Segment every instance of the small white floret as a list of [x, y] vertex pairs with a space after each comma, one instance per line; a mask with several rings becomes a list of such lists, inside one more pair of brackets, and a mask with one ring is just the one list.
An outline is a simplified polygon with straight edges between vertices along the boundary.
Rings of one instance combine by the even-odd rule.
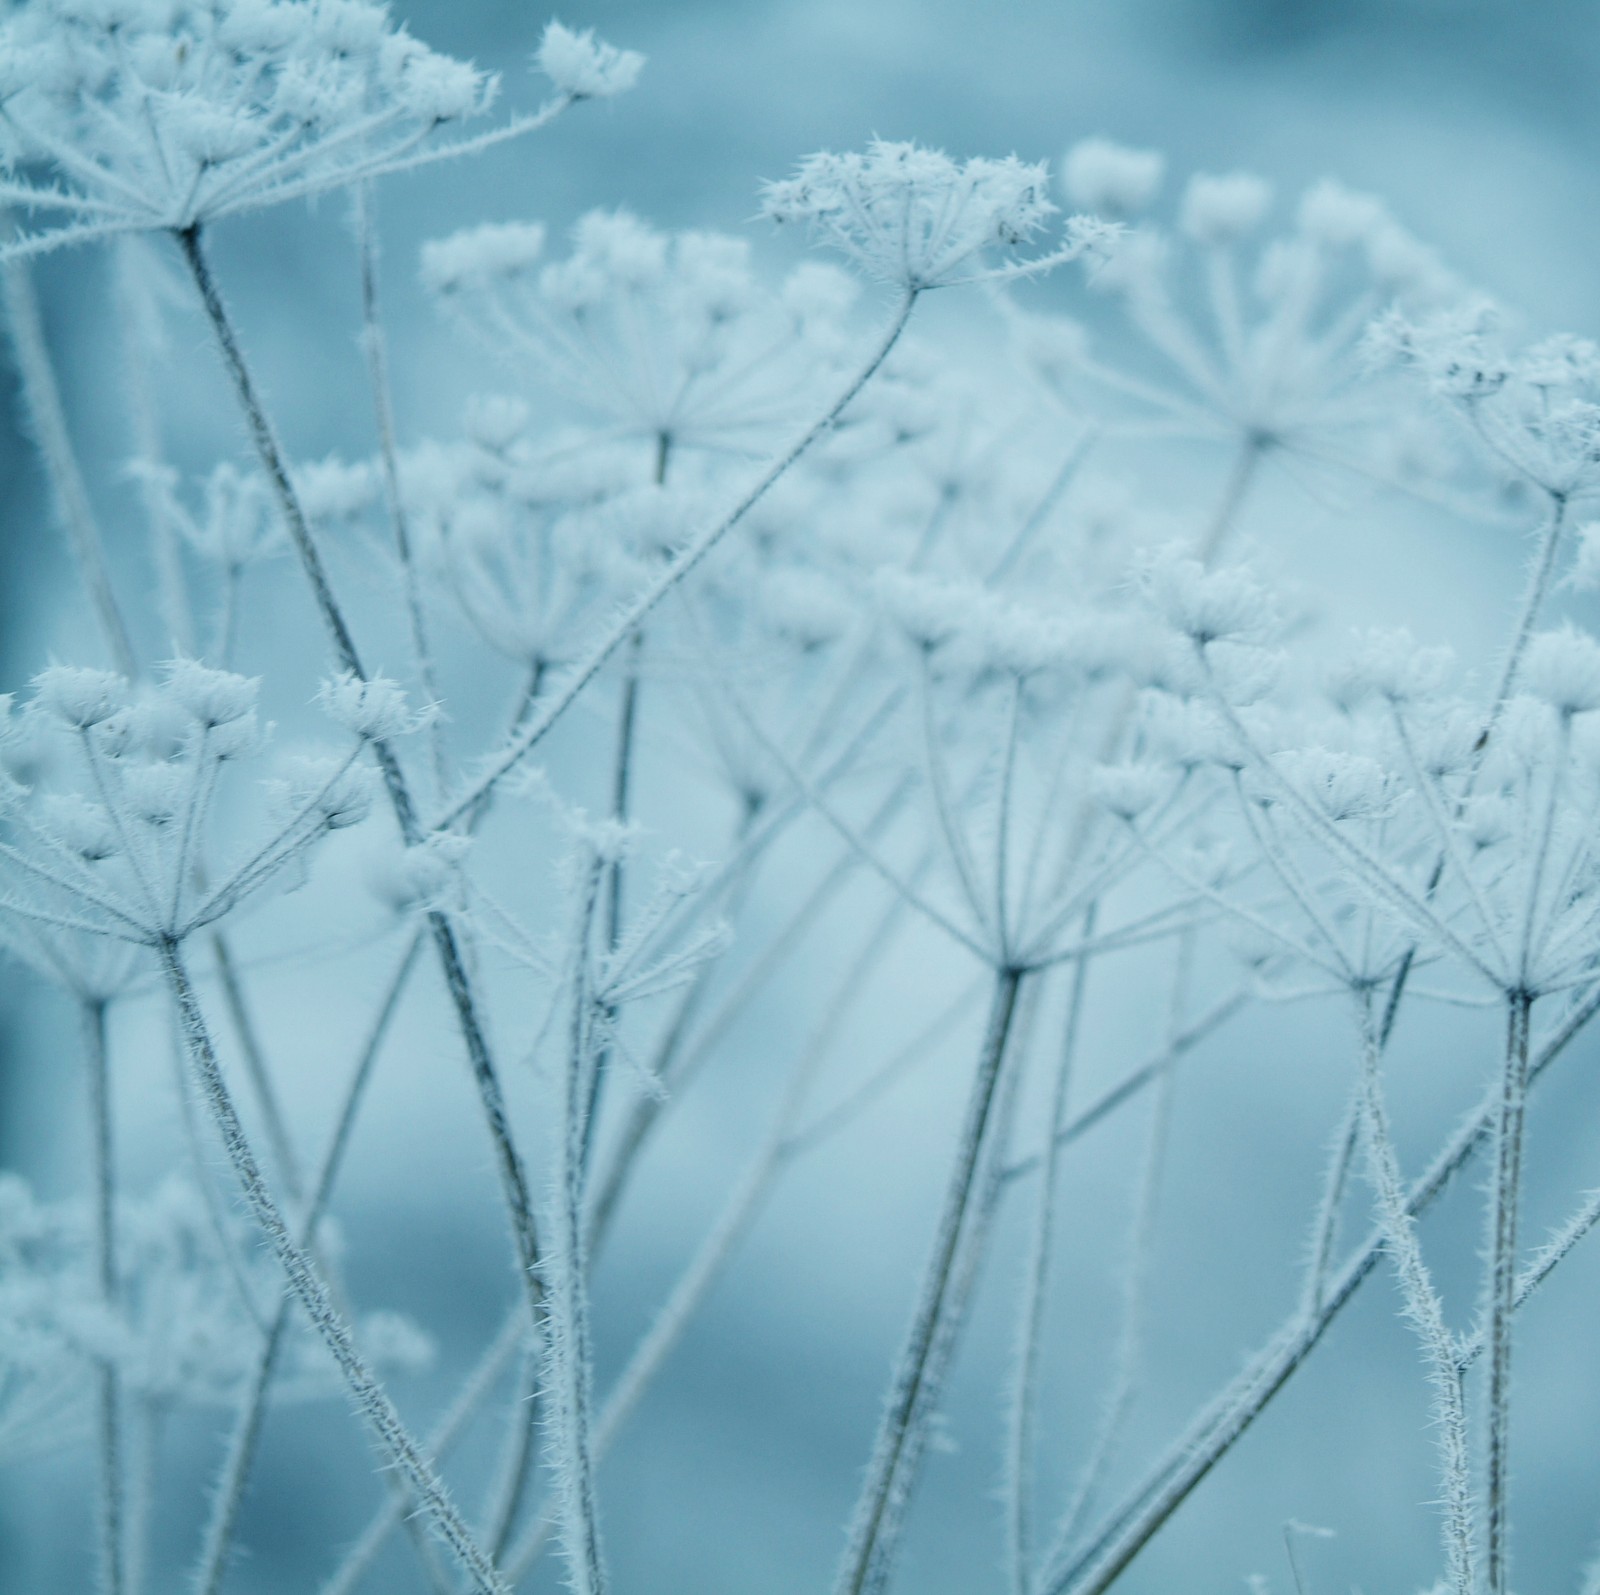
[[574, 31], [555, 21], [547, 24], [536, 55], [537, 65], [559, 91], [576, 99], [607, 98], [626, 92], [634, 86], [644, 65], [644, 57], [636, 51], [619, 49], [596, 38], [592, 30]]

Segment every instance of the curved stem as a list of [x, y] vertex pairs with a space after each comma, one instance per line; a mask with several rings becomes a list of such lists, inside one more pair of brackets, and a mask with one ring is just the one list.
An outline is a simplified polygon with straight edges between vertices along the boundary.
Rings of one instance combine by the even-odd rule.
[[[199, 227], [189, 227], [175, 234], [210, 322], [246, 422], [313, 593], [340, 668], [361, 680], [368, 679], [348, 626], [332, 590], [269, 417], [261, 401], [221, 294], [203, 250]], [[543, 1314], [539, 1246], [525, 1169], [512, 1137], [503, 1094], [476, 997], [453, 925], [444, 913], [432, 910], [426, 917], [451, 1002], [455, 1009], [495, 1155], [521, 1282], [536, 1331]], [[422, 838], [414, 802], [395, 752], [385, 740], [374, 740], [371, 745], [404, 842], [411, 846]], [[457, 811], [459, 818], [477, 810], [493, 783]]]
[[72, 443], [29, 266], [25, 260], [14, 258], [0, 263], [0, 283], [30, 429], [49, 483], [58, 518], [116, 670], [131, 680], [139, 675], [138, 660], [108, 575], [103, 540]]
[[[108, 1315], [116, 1314], [119, 1294], [117, 1271], [115, 1212], [115, 1170], [106, 1023], [106, 1002], [101, 998], [81, 1003], [81, 1020], [88, 1079], [92, 1159], [95, 1181], [95, 1260], [101, 1301]], [[100, 1491], [99, 1496], [99, 1579], [104, 1595], [123, 1595], [127, 1585], [123, 1428], [121, 1414], [121, 1379], [115, 1362], [109, 1357], [101, 1363], [98, 1374]]]
[[913, 1316], [894, 1371], [888, 1403], [876, 1439], [836, 1589], [839, 1595], [866, 1595], [884, 1588], [898, 1543], [898, 1525], [913, 1484], [921, 1430], [930, 1419], [940, 1357], [934, 1356], [945, 1322], [947, 1300], [954, 1281], [958, 1251], [974, 1193], [980, 1153], [1001, 1074], [1022, 975], [1014, 969], [997, 970], [990, 1011], [936, 1233], [933, 1252], [925, 1270]]
[[[1244, 1370], [1207, 1405], [1088, 1542], [1049, 1573], [1042, 1586], [1045, 1595], [1103, 1595], [1189, 1495], [1246, 1432], [1312, 1352], [1385, 1254], [1386, 1236], [1381, 1229], [1369, 1235], [1328, 1286], [1316, 1315], [1308, 1317], [1298, 1307]], [[1413, 1220], [1427, 1210], [1493, 1133], [1502, 1088], [1498, 1084], [1490, 1097], [1469, 1115], [1406, 1194], [1403, 1209]], [[1600, 1011], [1600, 988], [1571, 1009], [1552, 1035], [1543, 1043], [1527, 1074], [1530, 1087]]]
[[339, 1366], [354, 1406], [419, 1498], [425, 1512], [482, 1595], [510, 1595], [509, 1588], [477, 1542], [449, 1496], [445, 1485], [360, 1353], [310, 1253], [297, 1242], [267, 1184], [222, 1075], [207, 1024], [177, 944], [168, 937], [157, 949], [165, 981], [177, 1008], [181, 1036], [196, 1087], [211, 1114], [245, 1200], [295, 1294]]
[[[218, 1595], [249, 1477], [257, 1452], [268, 1396], [292, 1303], [285, 1297], [268, 1325], [254, 1368], [249, 1391], [237, 1417], [220, 1477], [213, 1493], [211, 1511], [193, 1581], [194, 1595]], [[298, 1244], [309, 1252], [332, 1191], [371, 1072], [421, 947], [420, 934], [411, 939], [386, 991], [346, 1090], [335, 1127], [298, 1225]]]
[[669, 593], [681, 583], [808, 450], [833, 427], [838, 418], [885, 361], [905, 329], [918, 294], [913, 290], [906, 292], [873, 352], [831, 406], [742, 493], [730, 510], [690, 541], [617, 616], [606, 633], [550, 694], [543, 708], [490, 760], [486, 769], [465, 793], [451, 803], [436, 828], [449, 829], [526, 756], [548, 732], [615, 652]]

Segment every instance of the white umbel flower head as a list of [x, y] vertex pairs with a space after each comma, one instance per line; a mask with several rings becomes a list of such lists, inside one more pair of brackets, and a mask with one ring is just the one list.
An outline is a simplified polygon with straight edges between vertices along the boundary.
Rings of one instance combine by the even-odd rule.
[[561, 94], [541, 112], [512, 120], [485, 136], [440, 142], [436, 134], [487, 111], [498, 87], [494, 77], [430, 49], [393, 24], [385, 7], [367, 0], [224, 0], [178, 5], [159, 0], [93, 6], [74, 0], [29, 0], [0, 21], [0, 136], [8, 165], [29, 174], [0, 184], [0, 197], [15, 207], [59, 218], [55, 225], [11, 248], [32, 253], [85, 238], [154, 229], [186, 231], [228, 215], [339, 188], [529, 130], [575, 100], [620, 92], [637, 76], [639, 58], [560, 28], [548, 31], [539, 57]]
[[1261, 224], [1271, 203], [1272, 189], [1264, 180], [1246, 171], [1224, 174], [1196, 174], [1186, 185], [1180, 211], [1180, 224], [1184, 232], [1199, 243], [1213, 245], [1230, 243], [1251, 233]]
[[1522, 681], [1527, 690], [1566, 717], [1600, 709], [1600, 646], [1595, 639], [1571, 626], [1537, 635], [1530, 641], [1522, 668]]
[[611, 98], [634, 87], [644, 63], [644, 57], [637, 52], [619, 49], [595, 38], [592, 30], [574, 31], [554, 20], [546, 26], [536, 57], [538, 66], [560, 92], [576, 99]]
[[844, 254], [872, 276], [914, 292], [992, 278], [1030, 274], [1074, 258], [1108, 234], [1104, 225], [1082, 217], [1071, 220], [1062, 249], [1032, 260], [996, 266], [987, 263], [992, 253], [1007, 254], [1035, 238], [1057, 209], [1049, 199], [1046, 166], [1025, 164], [1015, 157], [955, 162], [941, 152], [910, 143], [875, 140], [865, 152], [815, 154], [805, 159], [792, 177], [766, 186], [762, 213], [778, 223], [805, 223], [820, 240]]
[[393, 680], [379, 676], [364, 679], [347, 672], [323, 683], [318, 695], [318, 702], [335, 722], [363, 741], [382, 742], [409, 733], [418, 723], [409, 708], [404, 690]]
[[1100, 137], [1081, 140], [1068, 150], [1062, 167], [1062, 188], [1069, 201], [1087, 211], [1119, 219], [1142, 211], [1153, 201], [1165, 172], [1165, 159], [1161, 152], [1131, 148]]

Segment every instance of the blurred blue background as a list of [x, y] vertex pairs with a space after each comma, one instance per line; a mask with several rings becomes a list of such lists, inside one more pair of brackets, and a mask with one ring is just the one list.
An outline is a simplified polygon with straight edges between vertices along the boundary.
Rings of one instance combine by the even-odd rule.
[[[1025, 0], [990, 6], [963, 0], [569, 0], [560, 16], [649, 56], [636, 92], [566, 118], [542, 138], [389, 184], [381, 198], [402, 433], [448, 430], [471, 381], [413, 282], [420, 241], [482, 219], [539, 218], [560, 230], [590, 206], [627, 206], [659, 224], [747, 231], [774, 261], [794, 248], [753, 222], [759, 186], [816, 148], [854, 148], [873, 135], [1053, 162], [1070, 142], [1094, 133], [1167, 152], [1172, 186], [1195, 170], [1258, 170], [1289, 196], [1326, 174], [1377, 193], [1457, 271], [1507, 303], [1531, 332], [1600, 333], [1600, 7], [1588, 0]], [[664, 1595], [777, 1595], [825, 1588], [921, 1249], [939, 1152], [893, 1136], [949, 1110], [949, 1081], [913, 1094], [837, 1152], [837, 1179], [882, 1185], [872, 1214], [818, 1210], [813, 1183], [780, 1201], [602, 1477], [619, 1591]], [[1423, 1384], [1386, 1279], [1376, 1279], [1316, 1362], [1124, 1581], [1134, 1595], [1240, 1590], [1253, 1571], [1292, 1588], [1280, 1536], [1289, 1518], [1327, 1525], [1340, 1537], [1308, 1548], [1309, 1595], [1355, 1588], [1409, 1595], [1433, 1574], [1435, 1539]], [[1184, 1097], [1159, 1255], [1153, 1379], [1130, 1446], [1129, 1468], [1257, 1343], [1293, 1298], [1291, 1271], [1344, 1085], [1342, 1040], [1266, 1014], [1206, 1052], [1206, 1090]], [[341, 202], [245, 220], [218, 232], [218, 263], [295, 454], [366, 453], [370, 414], [354, 339], [354, 281]], [[427, 1200], [427, 1153], [483, 1160], [466, 1104], [455, 1124], [381, 1122], [417, 1158], [403, 1183], [377, 1143], [360, 1152], [344, 1213], [357, 1295], [410, 1310], [440, 1337], [446, 1370], [492, 1330], [501, 1302], [480, 1288], [499, 1263], [500, 1232]], [[1527, 1331], [1527, 1457], [1519, 1483], [1522, 1588], [1565, 1592], [1600, 1523], [1600, 1393], [1587, 1302], [1600, 1302], [1597, 1259], [1579, 1256]], [[1005, 1366], [1020, 1226], [1006, 1231], [950, 1402], [951, 1451], [930, 1466], [900, 1587], [909, 1595], [998, 1591], [996, 1376]], [[366, 1492], [302, 1489], [307, 1474], [361, 1477], [361, 1439], [334, 1409], [274, 1432], [245, 1529], [239, 1595], [311, 1590], [328, 1546], [362, 1522]], [[709, 1215], [752, 1113], [737, 1076], [662, 1155], [671, 1196], [634, 1221], [599, 1276], [601, 1365], [613, 1368]], [[26, 448], [12, 431], [0, 438], [0, 648], [11, 685], [53, 652], [73, 658], [88, 632]], [[1403, 594], [1382, 569], [1343, 569], [1351, 589], [1469, 647], [1495, 635], [1522, 549], [1438, 517], [1423, 527]], [[101, 261], [57, 259], [38, 275], [93, 484], [113, 528], [134, 502], [118, 468], [128, 448], [115, 385], [102, 380], [109, 331]], [[76, 1146], [54, 1063], [61, 1018], [8, 975], [0, 1111], [0, 1163], [69, 1189]], [[50, 1468], [0, 1476], [0, 1591], [39, 1595], [82, 1590], [84, 1474]], [[1067, 1201], [1103, 1224], [1069, 1261], [1058, 1355], [1098, 1366], [1138, 1125], [1112, 1129], [1075, 1168]], [[519, 0], [415, 0], [393, 8], [428, 43], [501, 71], [511, 105], [538, 98], [525, 66], [544, 17]], [[190, 465], [238, 451], [239, 436], [214, 377], [188, 380], [211, 356], [188, 321], [174, 347], [172, 447]], [[1593, 1099], [1580, 1062], [1541, 1107], [1539, 1150], [1571, 1191], [1600, 1180]], [[1463, 1097], [1429, 1070], [1482, 1038], [1451, 1020], [1408, 1051], [1399, 1090], [1414, 1162]], [[1069, 1438], [1096, 1412], [1094, 1382], [1063, 1383], [1045, 1425]], [[345, 988], [300, 970], [294, 1002], [336, 1010]], [[1216, 1157], [1242, 1144], [1251, 1160], [1217, 1202]], [[1471, 1226], [1440, 1234], [1447, 1275], [1471, 1257]], [[177, 1453], [198, 1500], [208, 1451], [191, 1434]], [[190, 1521], [158, 1524], [160, 1550], [181, 1558]], [[131, 545], [113, 550], [125, 586], [145, 580]], [[403, 1393], [422, 1412], [447, 1388], [444, 1376]], [[406, 1591], [407, 1562], [396, 1557], [372, 1587]], [[780, 1006], [764, 1022], [787, 1037], [807, 1016]], [[1306, 549], [1307, 571], [1342, 563], [1339, 550]]]

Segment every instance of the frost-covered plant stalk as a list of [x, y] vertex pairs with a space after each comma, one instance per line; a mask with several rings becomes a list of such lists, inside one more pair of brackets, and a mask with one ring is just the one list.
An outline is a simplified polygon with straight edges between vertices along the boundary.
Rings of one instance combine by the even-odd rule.
[[[645, 192], [571, 221], [500, 214], [426, 244], [418, 265], [461, 384], [424, 371], [383, 297], [385, 179], [515, 138], [636, 82], [640, 57], [552, 21], [535, 45], [544, 103], [492, 119], [497, 81], [424, 45], [367, 0], [26, 0], [0, 18], [5, 307], [22, 409], [82, 600], [32, 687], [0, 703], [0, 934], [26, 988], [64, 994], [87, 1065], [68, 1180], [0, 1175], [0, 1468], [47, 1448], [81, 1455], [100, 1589], [225, 1595], [299, 1527], [251, 1517], [312, 1487], [331, 1534], [320, 1589], [522, 1590], [549, 1548], [582, 1595], [624, 1591], [660, 1561], [611, 1453], [682, 1404], [644, 1399], [735, 1294], [786, 1280], [785, 1336], [871, 1275], [847, 1349], [886, 1382], [879, 1410], [833, 1411], [834, 1378], [807, 1398], [866, 1459], [846, 1521], [810, 1524], [808, 1580], [859, 1595], [930, 1578], [918, 1483], [953, 1466], [1012, 1595], [1098, 1595], [1116, 1585], [1270, 1407], [1384, 1259], [1418, 1358], [1419, 1417], [1393, 1450], [1435, 1476], [1436, 1519], [1375, 1487], [1362, 1512], [1408, 1522], [1449, 1595], [1510, 1595], [1533, 1561], [1517, 1515], [1540, 1444], [1518, 1316], [1600, 1219], [1539, 1156], [1533, 1088], [1600, 1010], [1600, 649], [1569, 596], [1598, 584], [1600, 356], [1576, 337], [1525, 346], [1376, 200], [1321, 182], [1285, 210], [1253, 174], [1195, 174], [1160, 223], [1161, 156], [1091, 138], [1048, 167], [887, 141], [806, 158], [762, 193], [763, 217], [832, 254], [771, 274], [760, 237], [656, 229]], [[1407, 634], [1366, 632], [1346, 650], [1317, 595], [1295, 590], [1296, 540], [1311, 504], [1385, 525], [1419, 501], [1533, 550], [1497, 649], [1464, 669]], [[371, 444], [354, 458], [298, 458], [298, 377], [267, 393], [224, 295], [211, 237], [238, 214], [348, 190], [353, 225], [327, 231], [357, 322]], [[1294, 1302], [1251, 1359], [1146, 1455], [1147, 1416], [1190, 1389], [1151, 1352], [1205, 1307], [1180, 1287], [1250, 1247], [1228, 1195], [1271, 1163], [1226, 1088], [1284, 1107], [1285, 1058], [1333, 1075], [1303, 1258], [1267, 1259]], [[112, 243], [137, 510], [109, 499], [45, 331], [57, 249]], [[498, 1327], [449, 1366], [439, 1413], [412, 1415], [426, 1337], [359, 1299], [387, 1259], [423, 1281], [437, 1224], [470, 1300], [415, 1309], [454, 1348], [487, 1308]], [[343, 1392], [368, 1430], [385, 1489], [340, 1463], [252, 1494], [289, 1402]], [[239, 449], [205, 460], [177, 430], [183, 352], [210, 348], [237, 412]], [[1435, 1264], [1436, 1231], [1472, 1207], [1474, 1161], [1486, 1191], [1476, 1300]], [[376, 1191], [431, 1214], [350, 1258], [331, 1219]], [[347, 347], [285, 296], [269, 335], [326, 363]], [[679, 1544], [734, 1546], [710, 1490], [677, 1499]], [[1460, 1122], [1419, 1154], [1418, 1051]], [[461, 1052], [492, 1158], [451, 1140]], [[945, 343], [917, 307], [934, 292], [983, 331]], [[179, 1567], [153, 1565], [151, 1522], [193, 1531]], [[659, 1309], [617, 1266], [659, 1246]], [[497, 1273], [484, 1262], [487, 1190], [512, 1241]], [[216, 1486], [198, 1510], [183, 1494], [203, 1439]], [[868, 1202], [926, 1210], [892, 1245]], [[1528, 1248], [1529, 1211], [1567, 1214], [1547, 1245]], [[1289, 1525], [1290, 1574], [1308, 1589], [1306, 1531]], [[799, 1211], [805, 1243], [760, 1253]], [[967, 1339], [996, 1310], [1010, 1332]]]

